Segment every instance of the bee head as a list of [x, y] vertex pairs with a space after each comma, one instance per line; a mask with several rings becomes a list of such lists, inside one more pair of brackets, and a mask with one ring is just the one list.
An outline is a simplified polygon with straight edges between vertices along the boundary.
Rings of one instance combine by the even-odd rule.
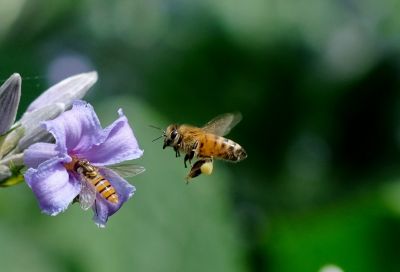
[[168, 126], [165, 132], [164, 137], [164, 142], [163, 149], [164, 149], [168, 146], [175, 146], [178, 144], [180, 137], [178, 130], [178, 126], [175, 124]]

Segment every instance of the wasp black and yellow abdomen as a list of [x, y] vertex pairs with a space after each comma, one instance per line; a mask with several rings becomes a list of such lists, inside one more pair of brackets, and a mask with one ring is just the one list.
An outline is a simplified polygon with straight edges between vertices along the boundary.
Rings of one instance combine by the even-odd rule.
[[88, 178], [89, 182], [95, 187], [97, 192], [104, 198], [109, 201], [113, 203], [118, 203], [118, 196], [114, 188], [107, 179], [106, 179], [101, 175], [97, 173], [97, 175], [93, 178]]
[[111, 184], [104, 176], [100, 174], [98, 168], [92, 165], [86, 160], [75, 160], [73, 168], [79, 173], [81, 173], [87, 182], [91, 184], [95, 188], [96, 192], [100, 194], [103, 198], [112, 203], [116, 205], [119, 201], [119, 199], [115, 189]]

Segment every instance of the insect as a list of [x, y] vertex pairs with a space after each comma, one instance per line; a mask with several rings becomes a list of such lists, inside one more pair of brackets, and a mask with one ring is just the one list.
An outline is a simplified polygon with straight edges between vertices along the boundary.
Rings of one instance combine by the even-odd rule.
[[[82, 209], [87, 210], [95, 203], [97, 193], [104, 199], [113, 204], [118, 204], [119, 200], [118, 193], [109, 181], [100, 173], [101, 167], [94, 166], [88, 161], [84, 159], [79, 159], [74, 156], [72, 162], [65, 165], [68, 170], [73, 171], [78, 174], [81, 184], [81, 190], [78, 197], [78, 201]], [[106, 167], [118, 173], [122, 177], [132, 177], [145, 171], [144, 167], [129, 163], [126, 163], [109, 166]]]
[[187, 182], [192, 178], [196, 177], [203, 173], [209, 175], [213, 172], [213, 158], [233, 162], [237, 162], [241, 161], [247, 157], [246, 151], [237, 143], [222, 136], [229, 133], [231, 129], [241, 121], [242, 117], [240, 113], [227, 113], [218, 116], [210, 121], [201, 128], [185, 124], [180, 125], [176, 124], [172, 124], [167, 127], [163, 134], [164, 140], [163, 149], [170, 146], [174, 149], [176, 157], [179, 157], [181, 152], [185, 153], [184, 162], [185, 169], [187, 166], [186, 162], [189, 161], [190, 165], [193, 158], [197, 156], [198, 160], [195, 162], [186, 178]]

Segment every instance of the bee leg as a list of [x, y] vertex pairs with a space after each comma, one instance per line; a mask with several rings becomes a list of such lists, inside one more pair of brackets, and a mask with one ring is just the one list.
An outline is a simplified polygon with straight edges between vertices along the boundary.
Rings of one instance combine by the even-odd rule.
[[174, 148], [175, 154], [176, 152], [176, 157], [180, 157], [180, 155], [179, 148], [175, 146]]
[[195, 155], [195, 150], [192, 150], [189, 155], [188, 159], [191, 166], [191, 161]]
[[184, 161], [185, 168], [187, 168], [186, 161], [189, 161], [190, 166], [191, 165], [191, 161], [193, 158], [195, 154], [195, 150], [192, 150], [192, 152], [191, 150], [189, 154], [188, 152], [185, 156]]
[[198, 142], [196, 140], [195, 144], [194, 144], [192, 149], [188, 155], [188, 159], [191, 166], [191, 161], [197, 153]]
[[186, 179], [187, 181], [188, 182], [190, 178], [193, 178], [198, 176], [203, 173], [209, 175], [212, 173], [213, 164], [212, 163], [212, 158], [203, 158], [199, 160], [192, 166], [192, 167]]
[[192, 167], [187, 177], [186, 178], [187, 184], [189, 180], [190, 179], [199, 176], [201, 173], [201, 165], [205, 163], [204, 162], [203, 160], [198, 160]]
[[186, 161], [189, 160], [189, 154], [186, 154], [184, 158], [184, 165], [186, 169], [187, 167]]

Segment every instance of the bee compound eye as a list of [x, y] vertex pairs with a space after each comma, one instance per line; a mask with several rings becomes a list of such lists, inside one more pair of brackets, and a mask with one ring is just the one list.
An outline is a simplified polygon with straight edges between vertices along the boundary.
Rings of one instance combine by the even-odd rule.
[[176, 138], [177, 134], [177, 132], [175, 129], [173, 132], [172, 130], [171, 136], [170, 136], [172, 140]]

